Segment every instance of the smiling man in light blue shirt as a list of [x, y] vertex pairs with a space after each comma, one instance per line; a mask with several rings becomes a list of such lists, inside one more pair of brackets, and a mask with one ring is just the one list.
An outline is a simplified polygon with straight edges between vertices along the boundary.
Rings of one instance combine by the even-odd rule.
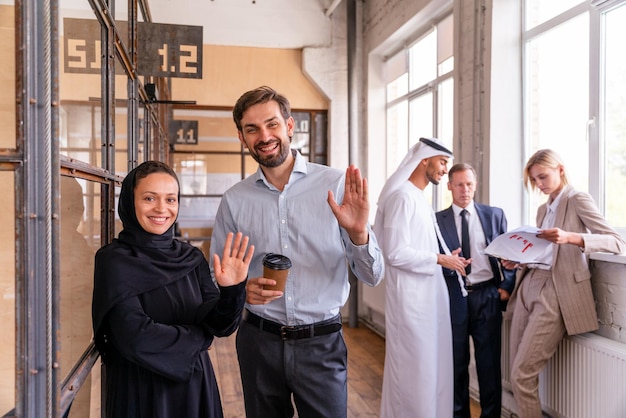
[[[232, 112], [240, 140], [259, 164], [257, 172], [226, 191], [217, 213], [211, 244], [211, 253], [222, 247], [228, 231], [243, 231], [255, 247], [255, 255], [250, 266], [247, 288], [246, 317], [237, 334], [237, 346], [247, 417], [293, 416], [292, 397], [300, 416], [346, 417], [347, 413], [347, 353], [341, 330], [340, 310], [349, 295], [348, 268], [364, 283], [374, 287], [382, 280], [384, 266], [380, 250], [368, 223], [369, 209], [367, 181], [362, 178], [358, 168], [351, 166], [344, 172], [306, 161], [299, 152], [290, 148], [294, 125], [288, 100], [269, 87], [260, 87], [241, 96]], [[284, 292], [263, 289], [263, 285], [275, 284], [273, 280], [263, 277], [262, 258], [268, 253], [279, 253], [291, 258], [292, 264]]]

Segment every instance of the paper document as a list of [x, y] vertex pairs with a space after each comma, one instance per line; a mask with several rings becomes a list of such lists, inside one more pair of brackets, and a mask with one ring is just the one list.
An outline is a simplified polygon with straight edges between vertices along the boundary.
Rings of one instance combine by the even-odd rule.
[[489, 255], [502, 259], [517, 262], [523, 264], [537, 263], [542, 264], [546, 264], [537, 261], [551, 243], [551, 242], [545, 239], [536, 237], [540, 228], [528, 226], [523, 226], [498, 236], [485, 248], [484, 252]]

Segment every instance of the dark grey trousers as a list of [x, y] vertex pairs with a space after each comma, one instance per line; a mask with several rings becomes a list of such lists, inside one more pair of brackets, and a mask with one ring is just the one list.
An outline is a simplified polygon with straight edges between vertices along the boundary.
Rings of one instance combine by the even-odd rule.
[[[347, 414], [347, 351], [342, 332], [296, 340], [282, 340], [279, 336], [250, 325], [243, 320], [237, 334], [236, 343], [243, 387], [246, 413], [247, 418], [291, 418], [294, 414], [292, 398], [300, 418], [345, 418]], [[339, 317], [328, 323], [341, 321]]]

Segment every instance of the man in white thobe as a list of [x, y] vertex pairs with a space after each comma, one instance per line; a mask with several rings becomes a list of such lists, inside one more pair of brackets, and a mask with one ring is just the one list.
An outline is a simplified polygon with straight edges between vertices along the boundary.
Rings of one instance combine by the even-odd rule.
[[413, 146], [396, 171], [387, 181], [379, 197], [374, 229], [384, 256], [386, 272], [386, 296], [385, 319], [386, 350], [380, 418], [448, 418], [453, 416], [453, 366], [452, 339], [448, 292], [442, 272], [442, 265], [463, 274], [465, 266], [471, 261], [458, 256], [459, 249], [451, 254], [440, 239], [446, 254], [440, 254], [435, 214], [423, 191], [429, 182], [436, 185], [447, 172], [448, 161], [453, 155], [438, 139], [420, 138], [420, 142]]

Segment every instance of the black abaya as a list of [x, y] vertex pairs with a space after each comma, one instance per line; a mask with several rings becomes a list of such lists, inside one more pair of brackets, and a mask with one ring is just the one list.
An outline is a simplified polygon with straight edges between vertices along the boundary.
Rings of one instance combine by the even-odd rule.
[[[107, 387], [107, 417], [222, 417], [222, 411], [218, 390], [207, 349], [214, 335], [227, 335], [235, 330], [241, 310], [243, 285], [221, 289], [221, 297], [205, 322], [198, 323], [195, 317], [207, 296], [200, 290], [197, 271], [193, 271], [187, 276], [171, 284], [125, 300], [113, 307], [106, 318], [110, 328], [107, 334], [109, 350], [106, 357]], [[214, 287], [213, 297], [218, 292]]]
[[210, 275], [209, 266], [200, 250], [173, 238], [173, 227], [162, 235], [153, 235], [143, 230], [137, 221], [134, 211], [133, 193], [135, 182], [133, 169], [124, 180], [120, 197], [119, 211], [124, 227], [118, 239], [99, 250], [96, 255], [93, 306], [93, 321], [96, 345], [106, 367], [106, 398], [103, 402], [107, 417], [223, 417], [215, 375], [207, 351], [214, 337], [230, 335], [237, 329], [245, 298], [245, 282], [233, 286], [217, 288]]

